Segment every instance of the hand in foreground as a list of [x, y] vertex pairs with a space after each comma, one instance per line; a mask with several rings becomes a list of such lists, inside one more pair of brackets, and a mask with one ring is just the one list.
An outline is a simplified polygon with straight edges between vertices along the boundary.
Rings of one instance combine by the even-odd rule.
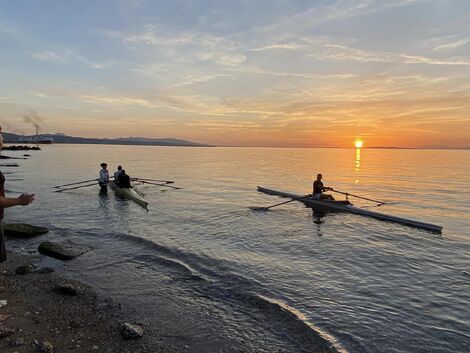
[[35, 198], [35, 194], [23, 194], [18, 197], [19, 202], [19, 205], [27, 205], [33, 202]]

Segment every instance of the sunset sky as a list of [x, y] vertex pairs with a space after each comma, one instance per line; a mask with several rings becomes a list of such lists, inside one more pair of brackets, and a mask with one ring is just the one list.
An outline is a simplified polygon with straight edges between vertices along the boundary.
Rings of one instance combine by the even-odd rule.
[[336, 1], [294, 0], [252, 0], [214, 1], [206, 0], [24, 1], [1, 1], [0, 8], [0, 122], [6, 132], [33, 134], [34, 129], [25, 117], [32, 117], [40, 122], [42, 132], [62, 132], [70, 135], [92, 137], [119, 137], [132, 136], [181, 138], [209, 144], [247, 146], [353, 146], [355, 138], [362, 138], [365, 146], [390, 146], [413, 147], [428, 145], [445, 145], [453, 147], [470, 147], [470, 0], [340, 0]]

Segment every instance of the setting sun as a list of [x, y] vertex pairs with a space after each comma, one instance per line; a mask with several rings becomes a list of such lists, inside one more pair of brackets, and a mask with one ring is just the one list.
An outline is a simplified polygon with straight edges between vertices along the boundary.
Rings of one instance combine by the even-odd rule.
[[355, 147], [358, 148], [362, 148], [363, 146], [363, 140], [360, 139], [356, 139], [354, 143]]

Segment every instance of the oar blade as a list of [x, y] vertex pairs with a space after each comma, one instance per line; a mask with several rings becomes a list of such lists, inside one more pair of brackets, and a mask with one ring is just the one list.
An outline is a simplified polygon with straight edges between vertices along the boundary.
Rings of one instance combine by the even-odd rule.
[[252, 211], [267, 211], [270, 209], [267, 207], [259, 207], [253, 206], [248, 208]]

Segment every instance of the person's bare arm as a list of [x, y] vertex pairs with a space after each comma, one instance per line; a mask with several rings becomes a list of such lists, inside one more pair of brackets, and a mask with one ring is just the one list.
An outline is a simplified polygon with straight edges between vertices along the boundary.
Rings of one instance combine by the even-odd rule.
[[0, 207], [6, 208], [19, 205], [27, 205], [34, 201], [35, 195], [33, 194], [29, 195], [27, 194], [23, 194], [16, 198], [8, 198], [0, 196]]

